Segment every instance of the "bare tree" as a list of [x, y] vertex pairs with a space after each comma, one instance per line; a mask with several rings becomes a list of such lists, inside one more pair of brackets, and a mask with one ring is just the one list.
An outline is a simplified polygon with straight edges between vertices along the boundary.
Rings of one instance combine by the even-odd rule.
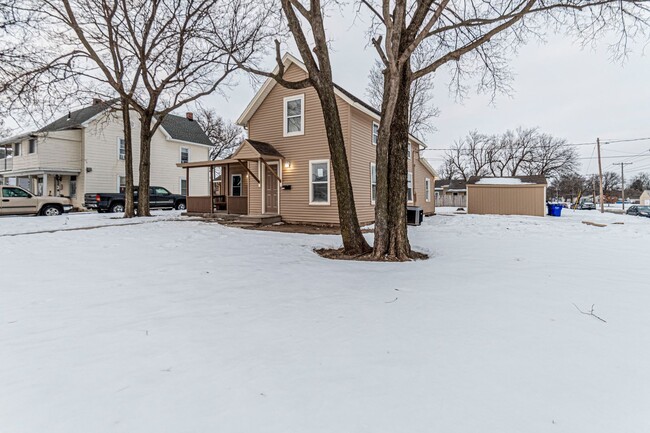
[[196, 120], [205, 132], [214, 147], [210, 151], [210, 160], [223, 159], [228, 158], [236, 149], [244, 138], [244, 132], [242, 128], [218, 115], [214, 109], [208, 108], [200, 108], [197, 112]]
[[[374, 20], [372, 41], [383, 64], [384, 87], [377, 153], [377, 202], [376, 207], [374, 256], [406, 260], [413, 256], [406, 231], [406, 206], [402, 204], [406, 195], [407, 149], [405, 138], [409, 128], [407, 113], [411, 86], [414, 80], [436, 72], [440, 67], [449, 66], [453, 75], [451, 85], [461, 97], [466, 91], [471, 78], [478, 78], [480, 90], [494, 93], [508, 90], [511, 78], [506, 60], [530, 37], [538, 37], [548, 28], [565, 31], [587, 42], [609, 31], [615, 31], [620, 37], [618, 44], [619, 52], [625, 52], [627, 39], [642, 35], [647, 28], [648, 11], [644, 1], [626, 0], [561, 0], [549, 2], [540, 0], [524, 0], [515, 3], [508, 0], [454, 2], [447, 0], [436, 2], [432, 0], [362, 0], [358, 2], [369, 11]], [[428, 54], [427, 59], [420, 68], [414, 70], [412, 58], [416, 49]]]
[[[409, 118], [409, 133], [421, 139], [426, 134], [436, 130], [432, 122], [439, 114], [439, 109], [432, 105], [434, 85], [434, 76], [428, 75], [413, 81], [410, 91]], [[376, 61], [369, 74], [369, 82], [366, 92], [369, 99], [369, 103], [377, 109], [381, 109], [384, 88], [382, 66], [381, 62]], [[416, 56], [420, 60], [423, 56]]]
[[24, 90], [26, 86], [34, 91], [41, 90], [61, 92], [61, 87], [81, 78], [84, 86], [99, 82], [116, 93], [121, 100], [137, 113], [140, 124], [140, 164], [138, 212], [140, 216], [149, 216], [149, 191], [151, 138], [170, 112], [228, 85], [229, 77], [239, 68], [231, 60], [232, 53], [264, 45], [262, 41], [274, 31], [266, 25], [267, 17], [274, 12], [263, 1], [247, 0], [42, 0], [23, 1], [19, 9], [25, 13], [36, 14], [38, 23], [32, 31], [48, 42], [50, 50], [41, 50], [36, 67], [16, 68], [12, 85], [15, 94], [23, 97], [23, 102], [28, 103]]
[[314, 88], [318, 94], [323, 114], [335, 182], [340, 227], [344, 254], [356, 256], [367, 253], [371, 250], [361, 231], [356, 210], [343, 132], [334, 89], [328, 43], [323, 17], [324, 8], [320, 0], [308, 0], [308, 6], [299, 0], [280, 0], [285, 18], [308, 74], [307, 78], [296, 82], [285, 79], [285, 71], [280, 50], [280, 42], [276, 40], [276, 51], [277, 73], [269, 73], [251, 66], [250, 60], [243, 56], [237, 57], [237, 63], [250, 72], [276, 80], [281, 86], [292, 89]]

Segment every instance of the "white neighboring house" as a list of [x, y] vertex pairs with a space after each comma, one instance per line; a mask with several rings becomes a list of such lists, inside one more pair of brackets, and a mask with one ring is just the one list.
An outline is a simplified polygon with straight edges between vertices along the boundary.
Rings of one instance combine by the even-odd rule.
[[[109, 109], [110, 103], [95, 100], [93, 105], [69, 113], [37, 131], [26, 133], [0, 141], [0, 183], [18, 185], [38, 195], [71, 197], [74, 207], [83, 208], [84, 193], [111, 192], [123, 191], [125, 182], [124, 140], [123, 125], [120, 113]], [[176, 166], [180, 162], [203, 161], [209, 159], [210, 141], [190, 112], [185, 116], [168, 115], [153, 136], [151, 146], [151, 185], [161, 186], [176, 194], [187, 194], [186, 171]], [[137, 186], [139, 173], [140, 135], [140, 122], [132, 121], [134, 180]], [[190, 186], [192, 195], [208, 195], [206, 182], [193, 182]], [[133, 113], [132, 118], [137, 120], [137, 114]], [[206, 180], [209, 174], [205, 168]]]

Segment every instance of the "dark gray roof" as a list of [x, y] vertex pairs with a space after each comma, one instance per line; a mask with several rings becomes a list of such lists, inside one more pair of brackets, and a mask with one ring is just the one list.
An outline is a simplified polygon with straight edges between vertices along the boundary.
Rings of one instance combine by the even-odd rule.
[[436, 180], [434, 184], [434, 188], [442, 188], [448, 185], [448, 189], [457, 190], [462, 190], [466, 189], [466, 185], [465, 181], [461, 180]]
[[502, 179], [519, 179], [521, 182], [531, 184], [539, 184], [546, 185], [547, 183], [546, 177], [542, 175], [536, 175], [532, 176], [505, 176], [501, 177], [487, 176], [473, 176], [468, 179], [467, 184], [475, 184], [481, 179], [493, 179], [497, 178]]
[[188, 120], [186, 117], [169, 114], [164, 119], [161, 125], [164, 129], [173, 139], [211, 146], [213, 145], [204, 131], [196, 120]]
[[82, 124], [103, 111], [107, 110], [117, 100], [112, 100], [110, 101], [102, 102], [74, 111], [73, 111], [38, 130], [37, 132], [48, 132], [71, 129], [76, 129], [81, 128]]
[[374, 107], [369, 104], [361, 99], [357, 97], [339, 85], [335, 83], [333, 83], [334, 87], [336, 88], [343, 93], [348, 97], [357, 103], [363, 106], [367, 109], [379, 116], [381, 116], [381, 112]]
[[[211, 146], [213, 145], [204, 131], [198, 123], [199, 122], [188, 120], [186, 117], [169, 114], [164, 119], [161, 126], [173, 139], [178, 140]], [[98, 114], [110, 108], [118, 100], [114, 100], [97, 103], [72, 112], [43, 127], [38, 132], [48, 132], [71, 129], [76, 129], [81, 128], [83, 123], [86, 122]]]
[[247, 139], [246, 140], [260, 155], [267, 156], [272, 156], [282, 158], [284, 158], [282, 154], [275, 149], [271, 144], [259, 141]]

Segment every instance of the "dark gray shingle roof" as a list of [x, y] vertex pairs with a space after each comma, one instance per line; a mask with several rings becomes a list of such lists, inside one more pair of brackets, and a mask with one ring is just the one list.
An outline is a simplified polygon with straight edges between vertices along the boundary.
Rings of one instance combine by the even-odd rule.
[[[213, 145], [200, 125], [195, 121], [190, 121], [185, 117], [170, 114], [166, 116], [161, 125], [164, 129], [173, 139], [178, 140], [211, 146]], [[110, 108], [118, 100], [112, 100], [91, 105], [72, 112], [43, 127], [38, 132], [48, 132], [71, 129], [76, 129], [81, 128], [83, 123], [89, 120], [98, 114]]]
[[284, 158], [282, 154], [278, 151], [270, 144], [264, 142], [247, 139], [246, 140], [260, 155], [267, 156], [272, 156], [282, 158]]

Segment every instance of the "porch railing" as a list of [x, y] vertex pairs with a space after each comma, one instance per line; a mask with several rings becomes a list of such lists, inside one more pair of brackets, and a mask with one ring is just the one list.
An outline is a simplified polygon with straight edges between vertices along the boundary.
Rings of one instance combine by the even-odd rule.
[[[197, 213], [211, 213], [219, 211], [223, 212], [225, 211], [230, 214], [244, 215], [248, 213], [248, 204], [247, 197], [233, 197], [215, 196], [215, 201], [209, 196], [187, 196], [186, 200], [188, 212]], [[220, 199], [225, 197], [225, 202]]]

